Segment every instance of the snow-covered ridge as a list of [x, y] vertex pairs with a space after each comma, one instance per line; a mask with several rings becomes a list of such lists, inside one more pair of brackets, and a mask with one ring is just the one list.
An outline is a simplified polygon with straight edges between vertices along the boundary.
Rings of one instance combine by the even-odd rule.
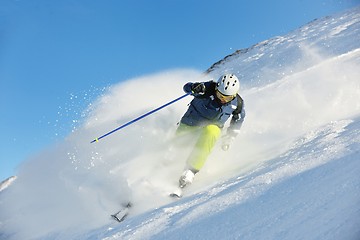
[[[257, 86], [262, 85], [303, 70], [322, 60], [314, 56], [303, 56], [310, 53], [302, 50], [305, 48], [314, 51], [319, 54], [329, 56], [337, 56], [348, 52], [360, 47], [359, 41], [353, 40], [360, 35], [360, 6], [345, 12], [315, 20], [283, 36], [277, 36], [268, 40], [258, 43], [248, 48], [238, 50], [212, 65], [206, 72], [216, 76], [225, 70], [229, 72], [235, 72], [245, 80], [248, 87]], [[308, 62], [303, 62], [305, 57]]]
[[[195, 70], [178, 70], [141, 77], [114, 85], [108, 92], [94, 102], [84, 125], [65, 139], [63, 143], [46, 150], [23, 165], [14, 184], [0, 195], [0, 239], [252, 239], [334, 239], [357, 240], [360, 235], [360, 177], [360, 137], [360, 56], [359, 7], [346, 12], [314, 21], [284, 36], [274, 38], [231, 56], [213, 67], [207, 77]], [[176, 125], [191, 98], [185, 99], [95, 144], [88, 143], [101, 133], [108, 131], [135, 117], [183, 94], [182, 86], [185, 82], [211, 78], [230, 71], [238, 74], [242, 80], [241, 94], [245, 101], [247, 116], [240, 134], [229, 151], [225, 153], [219, 148], [215, 149], [205, 166], [185, 193], [185, 197], [178, 201], [168, 198], [168, 194], [176, 184], [187, 156], [180, 152], [175, 152], [169, 147]], [[128, 199], [133, 203], [129, 218], [121, 224], [112, 221], [109, 215], [115, 212]], [[139, 94], [147, 98], [146, 102], [135, 101], [128, 103], [134, 95], [128, 90], [140, 85]], [[156, 95], [158, 88], [163, 86], [171, 90]]]
[[8, 187], [15, 181], [17, 177], [15, 176], [11, 176], [13, 177], [10, 177], [4, 180], [0, 183], [0, 192], [4, 190]]

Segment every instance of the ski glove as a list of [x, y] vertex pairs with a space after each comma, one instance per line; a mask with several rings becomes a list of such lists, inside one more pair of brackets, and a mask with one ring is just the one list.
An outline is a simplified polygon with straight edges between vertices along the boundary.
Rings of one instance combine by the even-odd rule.
[[193, 94], [197, 94], [201, 95], [205, 94], [205, 92], [206, 88], [204, 83], [200, 83], [196, 82], [197, 83], [193, 83], [191, 87], [191, 90]]
[[222, 149], [223, 151], [227, 151], [230, 147], [230, 146], [234, 140], [236, 138], [232, 136], [224, 136], [222, 139]]

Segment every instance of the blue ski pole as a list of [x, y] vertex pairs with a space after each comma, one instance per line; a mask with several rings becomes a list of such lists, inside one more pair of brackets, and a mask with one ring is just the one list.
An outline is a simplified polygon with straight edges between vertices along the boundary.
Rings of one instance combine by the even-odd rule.
[[183, 95], [161, 106], [155, 109], [140, 116], [126, 123], [111, 131], [91, 141], [90, 143], [99, 142], [99, 140], [117, 131], [142, 119], [170, 105], [174, 103], [191, 94], [192, 93], [187, 93]]

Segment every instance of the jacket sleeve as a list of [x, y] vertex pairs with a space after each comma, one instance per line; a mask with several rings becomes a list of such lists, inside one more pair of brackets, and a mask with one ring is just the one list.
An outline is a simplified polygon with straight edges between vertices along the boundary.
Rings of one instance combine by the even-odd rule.
[[245, 111], [243, 99], [238, 95], [237, 94], [238, 104], [238, 105], [236, 109], [234, 110], [233, 115], [231, 120], [230, 125], [227, 130], [227, 134], [229, 137], [233, 137], [235, 138], [239, 133], [246, 114]]

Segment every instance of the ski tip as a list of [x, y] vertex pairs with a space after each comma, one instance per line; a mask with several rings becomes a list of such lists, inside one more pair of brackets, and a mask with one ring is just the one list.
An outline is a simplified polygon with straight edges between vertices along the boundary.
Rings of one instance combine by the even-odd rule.
[[129, 214], [130, 209], [132, 206], [130, 202], [128, 203], [126, 204], [128, 205], [123, 205], [123, 208], [116, 213], [111, 215], [110, 216], [115, 220], [118, 222], [121, 222], [125, 220], [125, 219]]
[[112, 218], [118, 222], [123, 222], [128, 215], [128, 214], [123, 215], [120, 219], [117, 215], [113, 214], [115, 215], [111, 215]]
[[182, 187], [181, 189], [180, 187], [178, 188], [168, 195], [171, 196], [169, 197], [180, 199], [182, 197], [183, 193]]
[[170, 193], [169, 195], [170, 197], [179, 199], [183, 196], [181, 194], [175, 193]]
[[95, 139], [90, 142], [90, 143], [99, 142], [99, 140], [100, 139], [96, 138]]

